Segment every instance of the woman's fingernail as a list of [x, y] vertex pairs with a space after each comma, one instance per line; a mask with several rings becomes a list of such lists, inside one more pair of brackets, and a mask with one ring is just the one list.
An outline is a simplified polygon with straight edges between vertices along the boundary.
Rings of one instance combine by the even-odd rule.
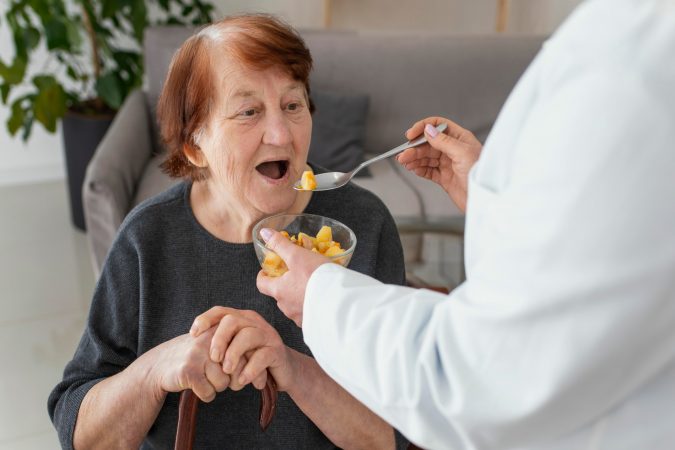
[[226, 360], [223, 365], [223, 369], [225, 373], [230, 373], [232, 370], [232, 363], [230, 360]]
[[238, 383], [241, 385], [243, 385], [247, 383], [247, 378], [245, 374], [241, 374], [238, 380]]
[[212, 361], [217, 362], [221, 361], [222, 359], [221, 353], [220, 353], [219, 349], [215, 348], [211, 350], [211, 357]]
[[262, 228], [260, 231], [260, 234], [264, 241], [266, 242], [271, 238], [273, 233], [272, 230], [266, 228]]
[[434, 126], [430, 124], [426, 124], [425, 127], [425, 132], [431, 136], [433, 138], [437, 136], [438, 135], [438, 131]]

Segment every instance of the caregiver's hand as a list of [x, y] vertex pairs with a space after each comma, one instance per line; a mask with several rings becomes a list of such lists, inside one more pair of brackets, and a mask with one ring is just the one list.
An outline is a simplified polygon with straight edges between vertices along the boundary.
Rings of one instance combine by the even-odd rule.
[[279, 277], [268, 277], [260, 270], [257, 279], [257, 288], [263, 293], [276, 299], [280, 310], [300, 327], [302, 326], [305, 291], [309, 279], [315, 270], [322, 264], [330, 263], [330, 259], [295, 245], [281, 234], [273, 230], [264, 229], [259, 232], [269, 248], [279, 255], [287, 265], [288, 271]]
[[230, 376], [222, 371], [220, 364], [212, 362], [209, 357], [209, 347], [216, 329], [212, 329], [196, 338], [188, 334], [182, 335], [161, 344], [149, 351], [146, 355], [155, 358], [150, 370], [150, 376], [162, 392], [179, 392], [190, 388], [203, 402], [211, 402], [215, 397], [217, 392], [225, 390], [230, 383]]
[[190, 333], [199, 339], [202, 335], [217, 326], [210, 343], [210, 360], [222, 367], [222, 372], [227, 373], [231, 380], [228, 387], [233, 390], [239, 390], [249, 383], [261, 391], [267, 382], [267, 368], [272, 375], [279, 390], [285, 391], [295, 378], [293, 372], [294, 368], [292, 354], [284, 344], [277, 331], [258, 312], [217, 306], [196, 317]]
[[[448, 119], [440, 117], [429, 117], [414, 124], [405, 134], [410, 141], [424, 132], [429, 143], [403, 151], [396, 159], [407, 169], [440, 185], [448, 194], [461, 211], [466, 211], [468, 174], [478, 158], [482, 149], [482, 145], [471, 132], [461, 127]], [[434, 127], [442, 123], [448, 124], [447, 133], [438, 133]]]

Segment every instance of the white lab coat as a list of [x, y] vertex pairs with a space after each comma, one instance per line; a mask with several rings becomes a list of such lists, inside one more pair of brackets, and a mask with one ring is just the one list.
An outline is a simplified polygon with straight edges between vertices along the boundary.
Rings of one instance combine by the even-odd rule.
[[320, 365], [346, 389], [417, 444], [433, 449], [675, 449], [675, 0], [591, 0], [582, 4], [543, 48], [506, 103], [470, 177], [465, 244], [467, 281], [449, 295], [387, 285], [335, 265], [323, 265], [311, 278], [306, 291], [303, 330], [306, 341]]

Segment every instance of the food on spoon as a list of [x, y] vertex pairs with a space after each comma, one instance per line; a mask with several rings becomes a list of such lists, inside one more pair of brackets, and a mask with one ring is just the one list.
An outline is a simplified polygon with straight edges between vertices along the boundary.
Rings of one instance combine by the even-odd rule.
[[310, 170], [306, 171], [304, 171], [301, 178], [301, 188], [304, 190], [312, 190], [316, 189], [317, 185], [313, 172]]

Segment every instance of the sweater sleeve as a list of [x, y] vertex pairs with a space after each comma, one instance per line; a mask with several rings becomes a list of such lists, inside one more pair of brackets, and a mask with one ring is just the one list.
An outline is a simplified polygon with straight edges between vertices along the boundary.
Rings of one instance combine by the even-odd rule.
[[127, 233], [122, 231], [112, 247], [95, 290], [85, 330], [73, 358], [65, 368], [62, 381], [53, 389], [48, 400], [48, 409], [50, 417], [57, 431], [63, 449], [73, 449], [73, 434], [80, 406], [85, 396], [95, 384], [122, 371], [137, 358], [138, 327], [139, 271], [138, 253]]

